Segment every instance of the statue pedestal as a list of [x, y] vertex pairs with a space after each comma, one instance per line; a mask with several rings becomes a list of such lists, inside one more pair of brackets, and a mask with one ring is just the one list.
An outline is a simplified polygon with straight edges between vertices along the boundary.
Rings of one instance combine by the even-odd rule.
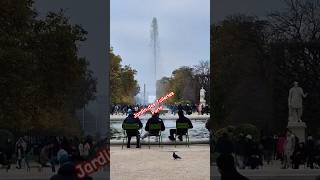
[[288, 124], [287, 128], [290, 130], [299, 138], [299, 142], [305, 142], [306, 138], [306, 127], [307, 127], [305, 123], [303, 122], [288, 122]]
[[200, 107], [201, 105], [205, 106], [206, 104], [206, 100], [202, 99], [204, 100], [200, 100]]

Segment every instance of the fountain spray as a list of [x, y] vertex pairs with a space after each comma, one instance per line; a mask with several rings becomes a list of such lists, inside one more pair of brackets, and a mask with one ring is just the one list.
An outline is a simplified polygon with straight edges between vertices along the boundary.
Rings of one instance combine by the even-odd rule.
[[159, 39], [158, 27], [157, 18], [154, 17], [151, 24], [151, 40], [152, 52], [154, 64], [154, 71], [155, 89], [155, 94], [157, 97], [157, 65], [159, 50]]

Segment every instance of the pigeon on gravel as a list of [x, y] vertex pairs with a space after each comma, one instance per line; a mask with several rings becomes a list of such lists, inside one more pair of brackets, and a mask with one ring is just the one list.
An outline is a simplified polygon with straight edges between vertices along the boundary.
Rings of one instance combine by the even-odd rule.
[[176, 154], [174, 153], [176, 152], [173, 152], [173, 156], [174, 160], [179, 159], [181, 159], [181, 157], [180, 157]]

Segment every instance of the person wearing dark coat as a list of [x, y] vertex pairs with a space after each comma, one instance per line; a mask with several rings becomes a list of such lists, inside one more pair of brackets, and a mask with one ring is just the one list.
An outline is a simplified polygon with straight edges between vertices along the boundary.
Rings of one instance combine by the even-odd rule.
[[249, 180], [249, 179], [239, 173], [236, 169], [234, 159], [232, 155], [230, 154], [221, 154], [217, 159], [217, 164], [219, 171], [221, 175], [221, 180]]
[[314, 158], [316, 153], [315, 150], [315, 144], [313, 139], [312, 136], [308, 136], [306, 144], [306, 153], [307, 163], [307, 167], [311, 167], [309, 168], [314, 169], [314, 160], [315, 162]]
[[299, 166], [302, 164], [304, 164], [306, 157], [305, 159], [306, 155], [304, 145], [303, 143], [300, 143], [296, 149], [294, 150], [293, 155], [293, 168], [295, 169], [299, 169]]
[[217, 139], [219, 140], [217, 141], [216, 145], [215, 152], [222, 154], [230, 154], [234, 153], [234, 145], [232, 141], [230, 139], [228, 134], [227, 133], [223, 133], [221, 137]]
[[237, 166], [241, 169], [244, 169], [245, 167], [245, 162], [246, 144], [244, 135], [242, 134], [243, 133], [239, 134], [238, 138], [235, 143], [235, 157]]
[[[159, 134], [159, 131], [163, 131], [165, 130], [165, 126], [162, 119], [160, 118], [159, 117], [159, 113], [154, 113], [150, 119], [149, 118], [146, 124], [145, 129], [146, 133], [141, 137], [143, 139], [148, 136], [157, 135]], [[160, 130], [151, 130], [150, 127], [153, 124], [160, 124]]]
[[180, 117], [176, 120], [176, 123], [188, 123], [188, 129], [178, 129], [179, 130], [175, 129], [170, 129], [170, 134], [169, 138], [171, 141], [175, 141], [174, 133], [178, 135], [178, 139], [181, 141], [183, 141], [182, 135], [185, 135], [188, 131], [189, 128], [190, 129], [194, 128], [193, 127], [192, 123], [189, 118], [185, 117], [182, 109], [181, 108], [178, 112], [178, 116]]
[[135, 118], [133, 113], [131, 109], [129, 109], [128, 112], [128, 117], [123, 121], [122, 128], [125, 129], [124, 124], [138, 124], [136, 125], [140, 128], [137, 129], [127, 129], [126, 132], [128, 139], [127, 144], [127, 148], [130, 148], [130, 142], [132, 137], [135, 136], [137, 139], [137, 143], [136, 147], [139, 148], [140, 148], [140, 134], [139, 129], [141, 129], [143, 126], [139, 118]]
[[259, 147], [258, 143], [253, 140], [251, 135], [247, 135], [246, 138], [247, 139], [246, 144], [246, 165], [250, 167], [251, 169], [255, 169], [259, 167], [259, 165], [263, 166], [262, 159], [262, 154], [259, 148]]
[[7, 139], [6, 144], [4, 151], [4, 153], [6, 156], [6, 160], [7, 166], [6, 170], [8, 171], [11, 167], [11, 164], [12, 156], [14, 152], [14, 147], [13, 143], [11, 139]]
[[17, 167], [15, 168], [20, 169], [21, 169], [22, 166], [21, 165], [22, 160], [24, 157], [24, 149], [21, 143], [19, 142], [16, 147], [16, 151], [17, 163]]
[[265, 161], [269, 164], [270, 164], [273, 158], [274, 157], [272, 157], [274, 153], [273, 151], [274, 145], [274, 141], [272, 136], [267, 136], [263, 137], [261, 142], [263, 147], [263, 156]]

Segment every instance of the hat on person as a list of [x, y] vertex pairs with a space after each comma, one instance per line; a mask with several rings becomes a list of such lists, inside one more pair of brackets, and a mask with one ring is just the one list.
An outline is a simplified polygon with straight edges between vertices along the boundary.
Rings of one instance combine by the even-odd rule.
[[178, 110], [178, 114], [179, 116], [183, 116], [184, 115], [183, 110], [179, 109], [181, 110]]
[[158, 117], [159, 115], [159, 113], [157, 112], [155, 113], [154, 114], [153, 112], [152, 117]]
[[252, 139], [252, 137], [249, 133], [246, 137], [248, 139]]
[[130, 114], [132, 114], [132, 110], [130, 109], [128, 109], [127, 113]]

